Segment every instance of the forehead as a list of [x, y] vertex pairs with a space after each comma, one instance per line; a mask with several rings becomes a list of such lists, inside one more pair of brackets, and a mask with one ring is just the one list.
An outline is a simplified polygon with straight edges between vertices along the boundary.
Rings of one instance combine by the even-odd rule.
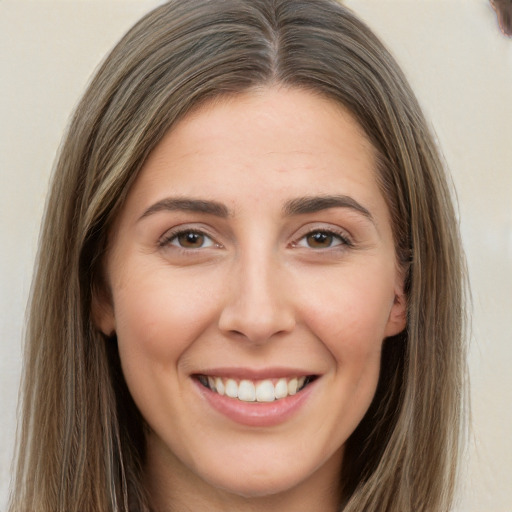
[[226, 98], [222, 97], [204, 104], [177, 123], [164, 137], [149, 156], [128, 196], [128, 203], [134, 203], [133, 197], [147, 206], [169, 194], [219, 200], [235, 210], [247, 204], [264, 202], [267, 208], [272, 204], [292, 200], [298, 196], [348, 194], [378, 210], [386, 207], [375, 178], [376, 166], [375, 150], [362, 129], [349, 112], [338, 103], [308, 91], [296, 89], [266, 88]]

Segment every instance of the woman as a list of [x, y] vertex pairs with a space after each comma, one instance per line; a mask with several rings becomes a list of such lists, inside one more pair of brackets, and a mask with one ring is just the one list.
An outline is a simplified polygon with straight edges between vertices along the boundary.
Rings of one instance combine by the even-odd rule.
[[10, 511], [159, 510], [448, 511], [454, 491], [464, 389], [463, 266], [456, 221], [441, 162], [416, 100], [395, 62], [368, 28], [337, 3], [326, 0], [178, 1], [164, 4], [140, 21], [118, 44], [98, 72], [75, 113], [57, 165], [47, 209], [34, 285], [28, 330], [23, 419], [16, 486]]

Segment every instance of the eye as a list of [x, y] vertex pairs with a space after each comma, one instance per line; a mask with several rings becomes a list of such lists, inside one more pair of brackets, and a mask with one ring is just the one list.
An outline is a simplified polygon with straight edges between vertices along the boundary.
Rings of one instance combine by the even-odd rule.
[[307, 234], [298, 240], [294, 245], [297, 247], [304, 247], [312, 249], [327, 249], [339, 246], [350, 246], [351, 244], [347, 237], [343, 236], [342, 234], [327, 230], [315, 230]]
[[158, 244], [161, 246], [173, 246], [184, 249], [200, 249], [218, 246], [211, 237], [200, 231], [190, 230], [183, 230], [183, 231], [167, 233]]

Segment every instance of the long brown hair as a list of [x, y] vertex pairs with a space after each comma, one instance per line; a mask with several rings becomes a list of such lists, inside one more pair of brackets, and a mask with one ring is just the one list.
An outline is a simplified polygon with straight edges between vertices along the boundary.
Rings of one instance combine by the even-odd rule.
[[141, 479], [144, 453], [144, 423], [129, 395], [120, 368], [115, 339], [108, 339], [95, 328], [90, 312], [93, 294], [108, 293], [103, 285], [101, 262], [106, 249], [108, 233], [129, 189], [149, 153], [173, 125], [188, 112], [210, 99], [275, 84], [307, 89], [340, 103], [356, 117], [378, 153], [377, 178], [390, 209], [398, 262], [405, 273], [408, 310], [407, 331], [384, 342], [379, 388], [369, 411], [347, 443], [343, 467], [343, 502], [340, 506], [344, 511], [437, 512], [448, 510], [453, 496], [461, 434], [465, 380], [464, 309], [464, 266], [457, 223], [442, 162], [420, 108], [398, 65], [373, 33], [348, 10], [332, 0], [174, 0], [152, 11], [132, 28], [108, 56], [91, 83], [73, 117], [55, 169], [44, 221], [30, 304], [23, 386], [23, 407], [15, 485], [9, 511], [65, 512], [150, 510]]

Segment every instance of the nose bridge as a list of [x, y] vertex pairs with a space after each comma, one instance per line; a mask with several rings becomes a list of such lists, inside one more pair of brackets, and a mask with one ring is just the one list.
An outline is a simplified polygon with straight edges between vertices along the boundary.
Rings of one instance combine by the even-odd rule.
[[228, 298], [222, 311], [219, 323], [219, 328], [226, 333], [236, 334], [256, 343], [263, 343], [276, 334], [292, 331], [295, 322], [293, 306], [289, 298], [283, 278], [285, 270], [279, 260], [278, 255], [271, 250], [263, 250], [260, 245], [259, 250], [249, 251], [240, 255], [233, 267], [230, 277]]

